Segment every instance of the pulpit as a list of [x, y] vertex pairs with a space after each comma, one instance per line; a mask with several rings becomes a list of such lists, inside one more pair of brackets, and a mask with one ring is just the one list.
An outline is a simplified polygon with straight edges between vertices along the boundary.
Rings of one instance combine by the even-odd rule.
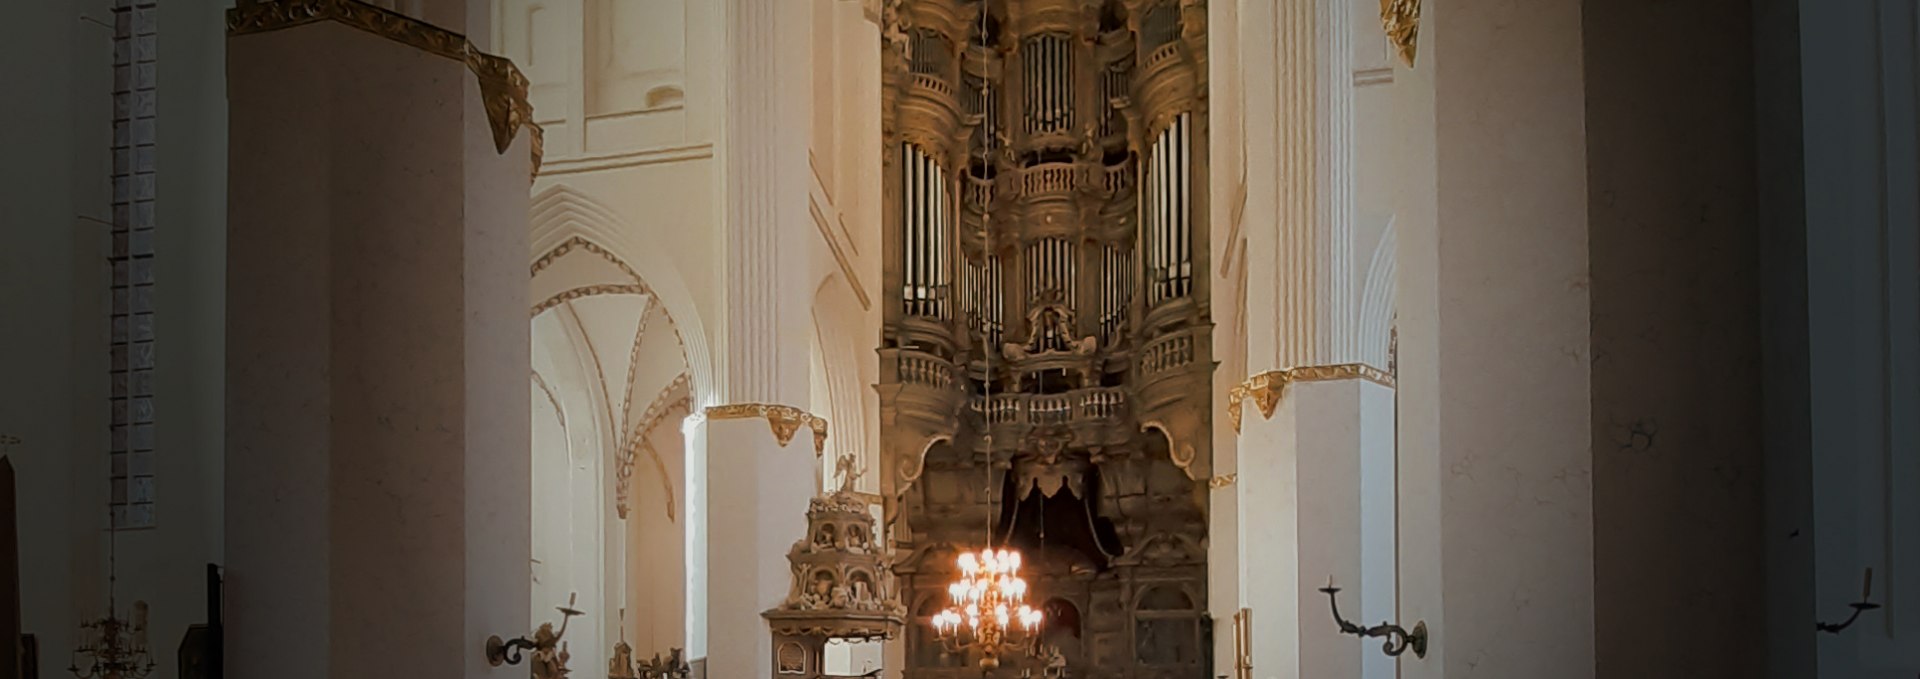
[[889, 559], [876, 536], [876, 524], [865, 499], [853, 493], [849, 485], [836, 492], [812, 499], [807, 512], [807, 534], [793, 546], [788, 555], [792, 571], [792, 584], [789, 596], [780, 605], [763, 613], [772, 633], [772, 674], [775, 679], [828, 679], [823, 656], [829, 642], [891, 639], [900, 633], [906, 611], [897, 598]]

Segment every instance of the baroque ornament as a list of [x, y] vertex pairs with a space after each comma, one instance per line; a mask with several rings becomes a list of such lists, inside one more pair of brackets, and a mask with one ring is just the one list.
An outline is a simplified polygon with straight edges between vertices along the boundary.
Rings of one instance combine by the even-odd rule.
[[1251, 376], [1244, 382], [1230, 389], [1228, 397], [1228, 414], [1236, 434], [1242, 430], [1242, 401], [1252, 399], [1264, 418], [1271, 418], [1288, 383], [1299, 382], [1332, 381], [1359, 379], [1377, 383], [1392, 388], [1396, 383], [1391, 375], [1374, 367], [1358, 363], [1347, 363], [1321, 366], [1308, 366], [1268, 371]]
[[1420, 0], [1381, 0], [1381, 16], [1383, 28], [1401, 60], [1410, 68], [1414, 65], [1417, 48], [1417, 37], [1420, 14]]
[[323, 21], [333, 21], [437, 55], [463, 62], [475, 75], [481, 90], [483, 107], [487, 113], [496, 150], [504, 155], [521, 128], [529, 129], [533, 174], [537, 175], [543, 153], [543, 130], [533, 120], [526, 76], [507, 58], [481, 53], [465, 36], [359, 0], [242, 0], [226, 14], [228, 36], [237, 36], [276, 31]]
[[812, 429], [816, 455], [823, 454], [828, 428], [827, 420], [792, 406], [769, 404], [749, 403], [712, 406], [705, 409], [705, 418], [712, 420], [765, 418], [779, 444], [784, 447], [790, 443], [800, 426], [804, 424]]

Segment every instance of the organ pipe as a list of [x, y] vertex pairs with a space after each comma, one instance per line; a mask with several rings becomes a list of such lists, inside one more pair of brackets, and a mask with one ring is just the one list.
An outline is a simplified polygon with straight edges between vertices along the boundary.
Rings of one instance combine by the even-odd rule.
[[946, 319], [951, 317], [947, 302], [952, 259], [954, 207], [952, 193], [944, 172], [933, 158], [911, 144], [903, 144], [903, 231], [902, 235], [903, 309], [907, 315]]
[[1029, 134], [1062, 132], [1071, 128], [1073, 111], [1071, 42], [1063, 35], [1045, 34], [1031, 38], [1024, 50], [1023, 71], [1026, 81], [1025, 113], [1025, 129]]
[[962, 272], [963, 279], [961, 284], [965, 318], [968, 328], [987, 337], [988, 346], [998, 345], [1003, 319], [1003, 305], [1000, 292], [1003, 287], [1000, 263], [998, 256], [986, 256], [983, 263], [967, 262]]
[[1152, 146], [1146, 187], [1148, 267], [1150, 278], [1150, 302], [1154, 303], [1186, 296], [1191, 289], [1192, 269], [1191, 234], [1191, 165], [1190, 114], [1180, 114], [1156, 138]]
[[1150, 53], [1178, 38], [1180, 29], [1178, 8], [1173, 0], [1164, 0], [1149, 8], [1142, 19], [1141, 32], [1142, 45], [1145, 53]]
[[1102, 249], [1102, 288], [1100, 292], [1099, 317], [1102, 344], [1110, 346], [1119, 342], [1126, 325], [1126, 321], [1134, 287], [1134, 258], [1132, 249], [1108, 245]]

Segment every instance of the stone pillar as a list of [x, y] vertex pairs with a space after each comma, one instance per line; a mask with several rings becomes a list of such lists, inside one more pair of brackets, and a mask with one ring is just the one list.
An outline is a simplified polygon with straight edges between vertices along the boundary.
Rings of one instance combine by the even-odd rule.
[[1350, 621], [1379, 623], [1383, 601], [1390, 601], [1391, 581], [1380, 578], [1392, 556], [1368, 553], [1365, 537], [1379, 535], [1381, 528], [1366, 521], [1380, 511], [1367, 502], [1391, 502], [1387, 493], [1364, 494], [1369, 480], [1390, 469], [1393, 425], [1392, 377], [1366, 365], [1344, 364], [1271, 371], [1255, 376], [1237, 390], [1228, 414], [1240, 422], [1237, 504], [1243, 511], [1240, 534], [1243, 600], [1254, 612], [1252, 655], [1256, 677], [1392, 676], [1392, 664], [1365, 659], [1380, 654], [1376, 644], [1340, 636], [1325, 594], [1318, 591], [1331, 579], [1338, 588], [1342, 616]]
[[[1244, 104], [1245, 209], [1241, 219], [1246, 240], [1244, 381], [1230, 391], [1226, 406], [1238, 434], [1232, 476], [1220, 479], [1233, 498], [1214, 500], [1237, 517], [1237, 553], [1217, 548], [1211, 556], [1234, 558], [1238, 572], [1238, 605], [1252, 609], [1251, 652], [1254, 677], [1392, 676], [1392, 664], [1362, 659], [1379, 646], [1339, 635], [1322, 588], [1330, 576], [1341, 589], [1342, 614], [1354, 620], [1375, 615], [1381, 597], [1391, 598], [1390, 554], [1363, 554], [1363, 538], [1392, 534], [1392, 521], [1381, 522], [1362, 500], [1391, 503], [1389, 491], [1364, 496], [1362, 486], [1390, 469], [1393, 422], [1392, 379], [1378, 366], [1360, 365], [1358, 315], [1353, 312], [1350, 105], [1346, 7], [1322, 0], [1289, 0], [1239, 6], [1239, 86]], [[1364, 557], [1376, 562], [1372, 578], [1362, 578]]]
[[227, 351], [226, 565], [229, 620], [226, 665], [234, 676], [345, 677], [369, 673], [445, 679], [516, 675], [526, 668], [491, 668], [482, 651], [488, 635], [517, 636], [528, 632], [529, 501], [525, 381], [529, 370], [526, 216], [537, 130], [529, 129], [524, 78], [506, 61], [477, 53], [462, 36], [342, 0], [304, 0], [296, 11], [275, 3], [248, 3], [229, 13], [228, 80], [230, 118]]
[[707, 408], [699, 436], [705, 441], [704, 479], [698, 481], [707, 513], [704, 653], [710, 678], [770, 676], [772, 652], [763, 613], [787, 597], [791, 583], [786, 553], [804, 535], [807, 504], [817, 488], [816, 458], [824, 442], [826, 423], [799, 407], [810, 403], [810, 304], [818, 281], [809, 259], [807, 136], [810, 106], [809, 6], [784, 0], [730, 0], [727, 10], [728, 106], [725, 132], [726, 307], [721, 404]]
[[806, 510], [815, 488], [815, 457], [824, 445], [826, 422], [790, 405], [738, 404], [707, 408], [703, 425], [707, 452], [707, 569], [706, 655], [709, 678], [771, 676], [772, 640], [761, 614], [786, 600], [792, 585], [791, 570], [785, 556], [806, 530]]
[[1398, 67], [1394, 87], [1399, 125], [1398, 240], [1400, 604], [1397, 622], [1425, 621], [1433, 636], [1426, 660], [1402, 662], [1402, 677], [1594, 677], [1594, 575], [1589, 331], [1587, 169], [1580, 1], [1544, 0], [1524, 3], [1424, 3], [1415, 68]]

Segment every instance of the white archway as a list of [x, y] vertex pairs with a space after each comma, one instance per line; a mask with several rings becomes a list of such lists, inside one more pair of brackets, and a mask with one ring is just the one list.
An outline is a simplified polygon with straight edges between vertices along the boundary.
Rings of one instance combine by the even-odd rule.
[[[688, 586], [686, 559], [688, 462], [678, 423], [697, 405], [704, 374], [695, 344], [704, 338], [683, 285], [667, 261], [628, 260], [627, 254], [647, 252], [622, 242], [630, 229], [601, 207], [565, 188], [545, 190], [535, 201], [530, 290], [534, 362], [534, 580], [532, 592], [536, 622], [550, 617], [549, 610], [577, 592], [585, 614], [568, 632], [574, 667], [603, 667], [616, 642], [626, 641], [639, 656], [685, 646]], [[695, 324], [681, 323], [678, 313], [695, 317]]]

